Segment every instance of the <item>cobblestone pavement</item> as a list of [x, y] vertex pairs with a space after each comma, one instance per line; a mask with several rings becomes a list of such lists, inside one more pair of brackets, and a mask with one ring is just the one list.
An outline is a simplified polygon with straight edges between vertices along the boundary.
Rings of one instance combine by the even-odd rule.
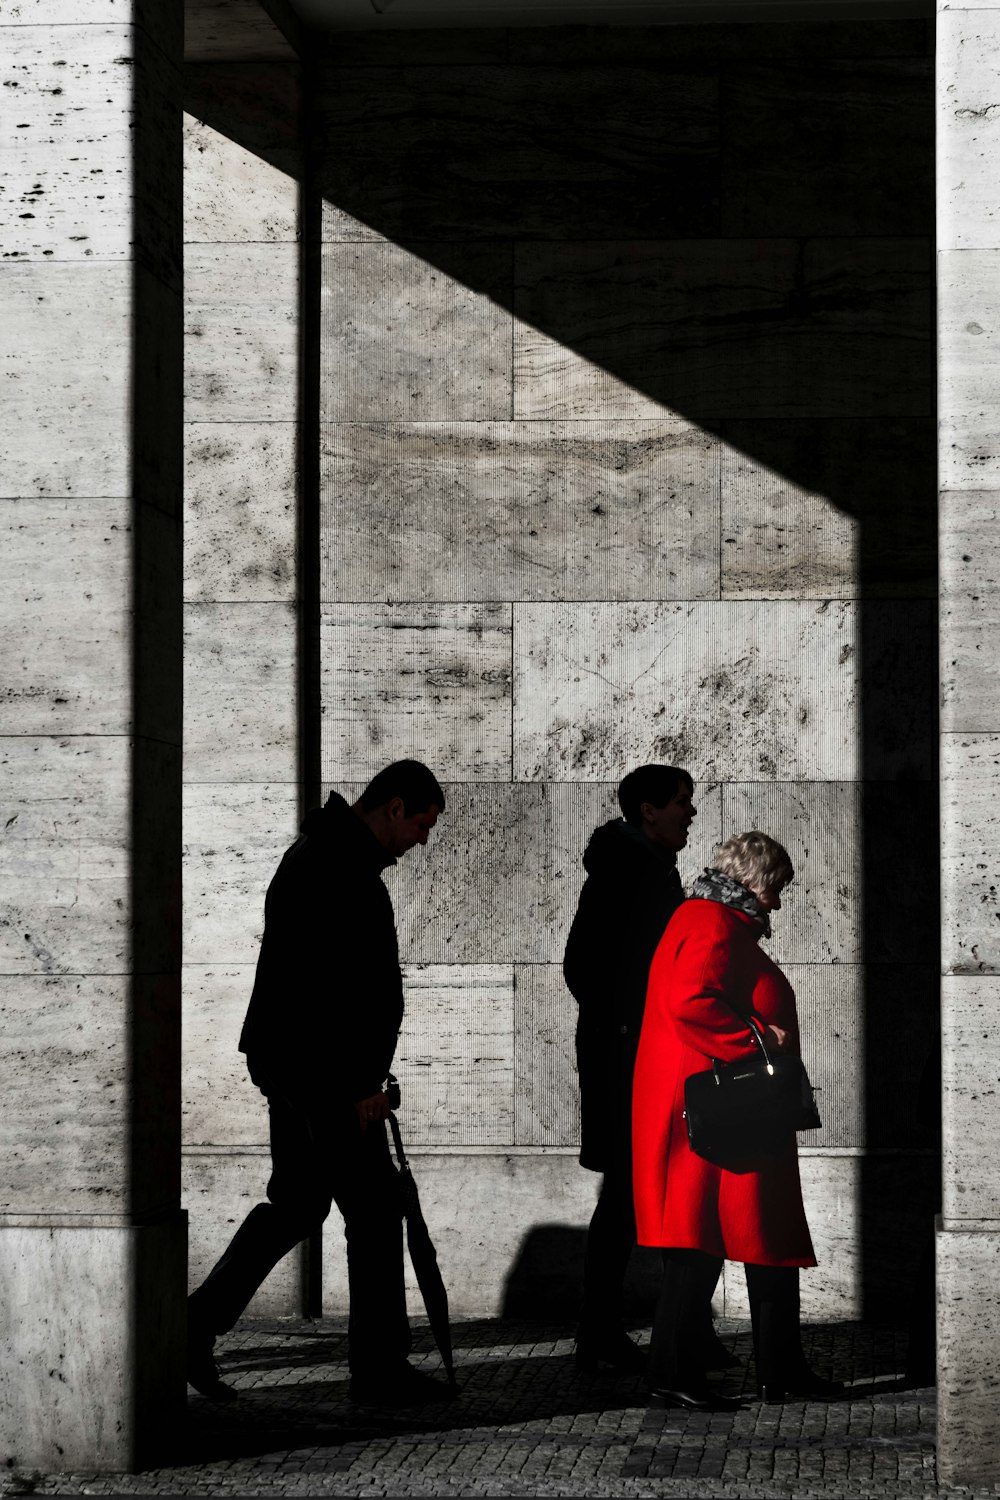
[[[345, 1327], [343, 1321], [245, 1323], [218, 1345], [223, 1375], [242, 1392], [237, 1404], [220, 1408], [191, 1393], [188, 1421], [173, 1465], [130, 1476], [9, 1474], [0, 1481], [0, 1493], [331, 1496], [554, 1496], [803, 1497], [929, 1497], [1000, 1494], [1000, 1483], [979, 1489], [938, 1487], [934, 1472], [934, 1390], [905, 1389], [901, 1378], [903, 1340], [894, 1330], [853, 1324], [805, 1329], [806, 1348], [814, 1367], [852, 1382], [846, 1397], [828, 1403], [791, 1401], [781, 1407], [764, 1407], [753, 1398], [749, 1327], [733, 1320], [719, 1324], [723, 1338], [744, 1364], [720, 1380], [727, 1394], [746, 1393], [746, 1403], [737, 1414], [697, 1414], [647, 1406], [640, 1379], [575, 1371], [571, 1327], [488, 1320], [462, 1322], [453, 1328], [460, 1393], [453, 1403], [387, 1414], [354, 1406], [348, 1399]], [[417, 1328], [413, 1362], [435, 1374], [440, 1364], [427, 1328]]]

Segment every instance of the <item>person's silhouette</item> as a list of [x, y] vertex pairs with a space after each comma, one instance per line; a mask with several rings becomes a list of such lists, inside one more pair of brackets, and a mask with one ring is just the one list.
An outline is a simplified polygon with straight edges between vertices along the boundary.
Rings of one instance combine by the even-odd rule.
[[389, 1110], [385, 1085], [404, 1008], [393, 907], [381, 873], [416, 844], [425, 844], [446, 799], [434, 775], [420, 762], [404, 759], [379, 772], [352, 807], [337, 793], [307, 815], [299, 839], [285, 854], [267, 892], [264, 930], [253, 991], [239, 1044], [254, 1082], [268, 1100], [272, 1165], [266, 1198], [252, 1210], [207, 1278], [188, 1300], [188, 1381], [213, 1399], [232, 1399], [236, 1393], [221, 1382], [212, 1352], [215, 1338], [233, 1326], [276, 1262], [323, 1223], [334, 1200], [344, 1217], [350, 1294], [349, 1357], [353, 1398], [392, 1406], [448, 1397], [447, 1388], [409, 1366], [410, 1336], [404, 1293], [401, 1208], [384, 1126]]
[[[582, 857], [587, 874], [564, 954], [564, 977], [579, 1007], [576, 1043], [582, 1122], [581, 1166], [604, 1174], [601, 1191], [588, 1231], [584, 1273], [584, 1295], [577, 1340], [577, 1361], [583, 1368], [605, 1363], [624, 1369], [641, 1368], [643, 1355], [625, 1333], [622, 1317], [623, 1284], [636, 1237], [632, 1182], [632, 1080], [652, 957], [669, 919], [685, 897], [675, 862], [695, 815], [693, 779], [685, 769], [653, 764], [637, 768], [624, 777], [617, 792], [623, 816], [596, 828]], [[705, 1351], [717, 1367], [734, 1362], [711, 1332], [710, 1312], [706, 1312]]]

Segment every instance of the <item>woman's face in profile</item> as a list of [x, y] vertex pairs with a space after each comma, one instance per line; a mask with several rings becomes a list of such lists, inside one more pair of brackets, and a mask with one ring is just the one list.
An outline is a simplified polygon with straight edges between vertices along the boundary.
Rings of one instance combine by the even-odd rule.
[[780, 891], [785, 888], [783, 884], [770, 888], [762, 893], [757, 893], [759, 902], [766, 912], [775, 912], [781, 909]]

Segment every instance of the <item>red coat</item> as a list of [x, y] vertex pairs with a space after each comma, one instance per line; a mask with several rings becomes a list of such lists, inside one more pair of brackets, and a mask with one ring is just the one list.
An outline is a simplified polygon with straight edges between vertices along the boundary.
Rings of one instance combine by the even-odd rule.
[[795, 1137], [790, 1133], [787, 1151], [778, 1156], [741, 1163], [738, 1171], [715, 1166], [690, 1151], [683, 1116], [685, 1079], [692, 1073], [709, 1067], [711, 1058], [730, 1063], [757, 1051], [745, 1024], [719, 997], [726, 996], [745, 1012], [753, 1011], [762, 1023], [778, 1025], [789, 1033], [789, 1046], [798, 1051], [798, 1028], [794, 992], [784, 975], [758, 944], [759, 927], [749, 916], [715, 901], [690, 898], [673, 915], [653, 957], [634, 1077], [633, 1096], [633, 1176], [638, 1240], [641, 1245], [695, 1248], [730, 1260], [769, 1265], [808, 1266], [816, 1264], [802, 1202]]

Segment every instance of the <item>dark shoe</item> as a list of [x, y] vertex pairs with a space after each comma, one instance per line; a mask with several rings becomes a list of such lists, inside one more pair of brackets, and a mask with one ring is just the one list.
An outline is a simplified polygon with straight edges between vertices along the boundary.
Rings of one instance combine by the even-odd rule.
[[649, 1390], [650, 1397], [669, 1406], [675, 1406], [694, 1411], [735, 1412], [743, 1408], [739, 1400], [723, 1396], [714, 1392], [703, 1386], [699, 1386], [688, 1389], [671, 1388], [659, 1385], [650, 1385]]
[[622, 1331], [596, 1335], [585, 1333], [578, 1334], [576, 1343], [575, 1360], [577, 1368], [584, 1371], [594, 1371], [601, 1365], [610, 1366], [625, 1373], [636, 1374], [644, 1372], [647, 1364], [647, 1351], [639, 1346]]
[[349, 1389], [350, 1399], [358, 1404], [394, 1408], [414, 1406], [453, 1400], [456, 1393], [453, 1387], [428, 1375], [405, 1362], [384, 1371], [375, 1371], [352, 1375]]
[[222, 1382], [213, 1353], [214, 1337], [189, 1333], [187, 1354], [186, 1375], [188, 1384], [206, 1398], [220, 1404], [232, 1403], [238, 1399], [238, 1391]]

